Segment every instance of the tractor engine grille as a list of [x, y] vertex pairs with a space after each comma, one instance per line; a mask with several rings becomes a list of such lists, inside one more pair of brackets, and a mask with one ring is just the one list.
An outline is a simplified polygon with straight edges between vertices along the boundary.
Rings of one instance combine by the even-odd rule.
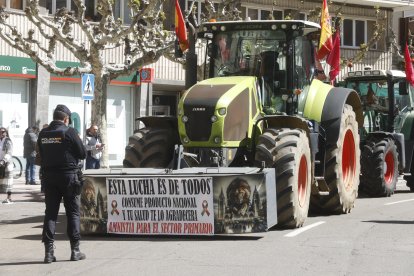
[[210, 137], [212, 126], [211, 118], [215, 110], [215, 106], [205, 106], [185, 104], [184, 109], [184, 113], [188, 117], [188, 121], [185, 125], [186, 133], [188, 137], [191, 141], [208, 141]]

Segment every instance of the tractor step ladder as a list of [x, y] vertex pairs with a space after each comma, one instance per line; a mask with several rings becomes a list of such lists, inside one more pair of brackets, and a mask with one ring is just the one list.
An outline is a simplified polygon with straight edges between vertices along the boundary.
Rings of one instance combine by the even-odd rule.
[[321, 196], [325, 196], [329, 195], [330, 190], [326, 182], [324, 177], [315, 177], [316, 183], [317, 184], [312, 186], [315, 187], [312, 192], [312, 194], [318, 194]]

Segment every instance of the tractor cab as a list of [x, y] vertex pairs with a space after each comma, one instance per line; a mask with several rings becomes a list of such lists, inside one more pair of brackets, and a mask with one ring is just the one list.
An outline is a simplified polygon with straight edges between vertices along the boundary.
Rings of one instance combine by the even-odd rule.
[[198, 34], [199, 38], [207, 40], [206, 56], [207, 58], [204, 78], [211, 78], [233, 76], [250, 76], [258, 78], [256, 87], [262, 110], [269, 115], [280, 111], [291, 115], [297, 112], [293, 103], [297, 103], [297, 95], [304, 87], [309, 85], [313, 77], [314, 69], [314, 52], [310, 34], [319, 31], [319, 25], [311, 22], [299, 21], [289, 21], [268, 20], [264, 21], [247, 21], [203, 23], [201, 30]]
[[413, 110], [414, 90], [410, 87], [406, 81], [406, 77], [404, 72], [396, 70], [373, 70], [369, 67], [361, 71], [357, 71], [349, 72], [345, 80], [345, 87], [354, 89], [360, 96], [363, 104], [364, 116], [364, 128], [367, 133], [377, 131], [400, 132], [401, 130], [404, 114]]

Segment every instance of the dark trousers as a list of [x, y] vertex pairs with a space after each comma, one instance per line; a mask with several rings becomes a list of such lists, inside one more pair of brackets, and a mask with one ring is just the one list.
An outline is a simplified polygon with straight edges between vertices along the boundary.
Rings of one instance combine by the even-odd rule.
[[71, 173], [66, 172], [64, 173], [52, 173], [44, 172], [44, 178], [45, 201], [46, 207], [45, 214], [42, 237], [42, 241], [45, 243], [53, 242], [54, 238], [59, 209], [62, 198], [63, 198], [67, 221], [67, 235], [71, 241], [76, 241], [80, 240], [80, 197], [78, 188], [76, 184], [78, 177], [75, 172]]
[[100, 167], [100, 160], [98, 159], [96, 159], [88, 155], [86, 158], [86, 169], [99, 169]]
[[26, 158], [26, 162], [25, 177], [27, 183], [30, 182], [32, 182], [31, 185], [34, 181], [35, 183], [35, 157], [34, 157], [31, 156]]

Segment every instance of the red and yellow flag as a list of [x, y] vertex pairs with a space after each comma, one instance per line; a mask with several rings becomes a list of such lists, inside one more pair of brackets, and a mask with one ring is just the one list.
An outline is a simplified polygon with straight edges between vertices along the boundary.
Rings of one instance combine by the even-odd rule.
[[175, 0], [175, 30], [180, 46], [180, 47], [183, 52], [189, 48], [189, 44], [187, 34], [187, 30], [184, 19], [178, 0]]
[[317, 56], [320, 60], [324, 58], [329, 54], [333, 47], [332, 38], [332, 32], [331, 21], [326, 0], [323, 0], [323, 4], [321, 14], [321, 19], [320, 23], [321, 27], [321, 32], [318, 51]]
[[414, 85], [414, 70], [412, 62], [411, 57], [409, 50], [408, 44], [406, 43], [404, 56], [405, 60], [405, 66], [406, 78], [408, 82], [412, 85]]

